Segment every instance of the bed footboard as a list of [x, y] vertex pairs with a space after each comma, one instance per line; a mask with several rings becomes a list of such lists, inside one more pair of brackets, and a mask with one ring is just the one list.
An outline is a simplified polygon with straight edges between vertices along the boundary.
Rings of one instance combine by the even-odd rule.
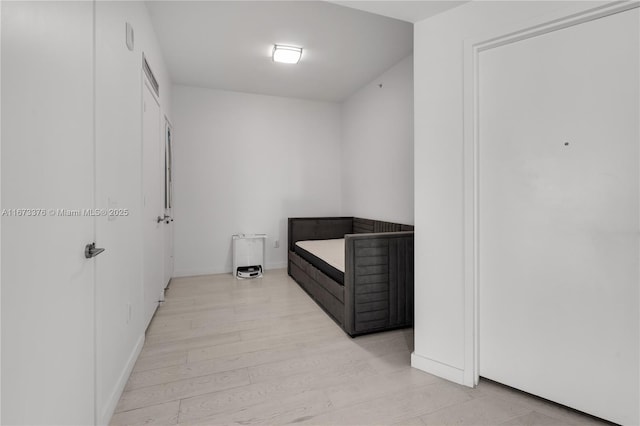
[[345, 307], [344, 328], [351, 336], [381, 330], [411, 326], [413, 322], [414, 244], [414, 231], [406, 232], [389, 232], [345, 235], [345, 249], [346, 255], [345, 264], [344, 303]]

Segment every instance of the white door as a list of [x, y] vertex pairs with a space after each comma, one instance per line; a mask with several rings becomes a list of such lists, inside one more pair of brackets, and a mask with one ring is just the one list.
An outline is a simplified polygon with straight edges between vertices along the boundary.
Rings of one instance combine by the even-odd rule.
[[639, 393], [639, 178], [639, 13], [635, 9], [481, 52], [479, 67], [479, 168], [479, 242], [479, 321], [480, 375], [615, 422], [638, 425]]
[[143, 233], [144, 289], [144, 308], [145, 328], [149, 323], [157, 307], [162, 295], [164, 275], [163, 259], [164, 255], [164, 245], [163, 241], [164, 225], [163, 181], [161, 169], [164, 162], [164, 156], [161, 156], [163, 143], [161, 135], [160, 107], [145, 78], [143, 76], [143, 139], [142, 143], [143, 157]]
[[165, 226], [164, 245], [165, 249], [164, 262], [164, 285], [167, 286], [173, 274], [174, 263], [173, 246], [174, 221], [173, 216], [173, 133], [172, 127], [168, 120], [165, 120], [165, 136], [164, 157], [165, 189], [164, 193], [165, 213]]
[[85, 245], [94, 239], [94, 218], [82, 210], [94, 207], [93, 68], [93, 4], [89, 2], [1, 2], [2, 28], [2, 210], [2, 371], [2, 424], [94, 424], [94, 408], [94, 264], [109, 254], [108, 250], [95, 260], [84, 257]]

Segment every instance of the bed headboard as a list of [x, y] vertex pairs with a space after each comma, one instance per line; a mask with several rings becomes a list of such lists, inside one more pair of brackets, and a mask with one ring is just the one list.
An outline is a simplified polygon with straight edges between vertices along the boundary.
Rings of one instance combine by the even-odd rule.
[[344, 234], [413, 231], [414, 227], [411, 225], [407, 225], [367, 219], [350, 217], [313, 217], [309, 218], [288, 218], [288, 248], [293, 252], [296, 241], [315, 240], [344, 238]]
[[294, 251], [294, 246], [297, 241], [310, 240], [335, 239], [344, 238], [345, 234], [353, 233], [353, 217], [318, 217], [314, 218], [288, 218], [288, 244], [289, 250]]
[[382, 221], [354, 217], [353, 220], [353, 233], [370, 233], [391, 232], [414, 231], [414, 227], [411, 225], [407, 225]]

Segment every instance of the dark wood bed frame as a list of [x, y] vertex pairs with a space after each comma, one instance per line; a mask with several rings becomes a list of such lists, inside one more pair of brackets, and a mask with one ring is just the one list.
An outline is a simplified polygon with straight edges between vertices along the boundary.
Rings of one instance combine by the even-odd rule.
[[[316, 218], [288, 218], [288, 274], [351, 336], [411, 326], [413, 321], [414, 257], [414, 226], [352, 217], [320, 217]], [[295, 242], [306, 240], [337, 239], [345, 238], [345, 259], [344, 286], [335, 281], [295, 252]]]

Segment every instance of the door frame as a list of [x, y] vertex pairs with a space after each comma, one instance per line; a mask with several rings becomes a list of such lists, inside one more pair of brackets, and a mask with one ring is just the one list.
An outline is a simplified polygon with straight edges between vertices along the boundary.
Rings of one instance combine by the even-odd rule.
[[[141, 224], [142, 244], [141, 248], [142, 258], [142, 296], [143, 304], [142, 308], [143, 324], [143, 329], [146, 330], [157, 310], [161, 297], [161, 292], [157, 292], [158, 302], [151, 316], [147, 319], [146, 310], [146, 295], [149, 290], [146, 285], [147, 276], [149, 271], [146, 267], [146, 258], [147, 254], [145, 249], [146, 237], [145, 212], [145, 199], [146, 189], [145, 185], [147, 180], [145, 173], [146, 169], [145, 164], [145, 153], [144, 114], [145, 91], [149, 92], [152, 98], [158, 107], [159, 115], [158, 119], [160, 127], [162, 125], [161, 121], [163, 116], [159, 95], [155, 91], [151, 82], [143, 67], [141, 69], [141, 74], [142, 82], [140, 95], [141, 99], [140, 109], [141, 113], [141, 138], [140, 142], [141, 156], [140, 160], [141, 174], [141, 194], [140, 199], [141, 213], [140, 226]], [[158, 128], [158, 132], [162, 135], [162, 129]], [[162, 266], [162, 276], [164, 276], [164, 266]], [[162, 164], [158, 163], [156, 166], [160, 168]], [[143, 52], [142, 58], [144, 62], [145, 57]], [[160, 139], [156, 142], [160, 143]], [[163, 177], [161, 172], [160, 177]]]
[[[165, 212], [171, 212], [173, 207], [173, 196], [172, 198], [173, 190], [172, 186], [173, 178], [173, 125], [165, 113], [164, 116], [164, 144], [165, 166], [165, 192], [165, 201]], [[170, 169], [169, 175], [167, 177], [167, 169]], [[166, 164], [168, 160], [170, 164]]]
[[[165, 216], [169, 216], [170, 221], [168, 231], [165, 231], [164, 252], [164, 288], [168, 287], [173, 275], [174, 265], [174, 244], [173, 209], [174, 203], [173, 192], [173, 172], [174, 168], [173, 151], [173, 125], [165, 113], [164, 116], [164, 156], [165, 160], [164, 175], [164, 193], [165, 201], [164, 212]], [[167, 250], [170, 256], [167, 259]], [[171, 236], [167, 239], [167, 233]]]
[[575, 9], [563, 8], [538, 18], [533, 22], [520, 23], [497, 29], [489, 34], [465, 41], [464, 52], [463, 94], [464, 98], [463, 171], [463, 241], [464, 252], [463, 256], [464, 314], [464, 367], [462, 384], [473, 387], [479, 383], [479, 245], [480, 241], [479, 230], [479, 66], [479, 55], [484, 51], [531, 38], [548, 33], [640, 7], [640, 1], [632, 2], [615, 2], [592, 8], [576, 13]]

